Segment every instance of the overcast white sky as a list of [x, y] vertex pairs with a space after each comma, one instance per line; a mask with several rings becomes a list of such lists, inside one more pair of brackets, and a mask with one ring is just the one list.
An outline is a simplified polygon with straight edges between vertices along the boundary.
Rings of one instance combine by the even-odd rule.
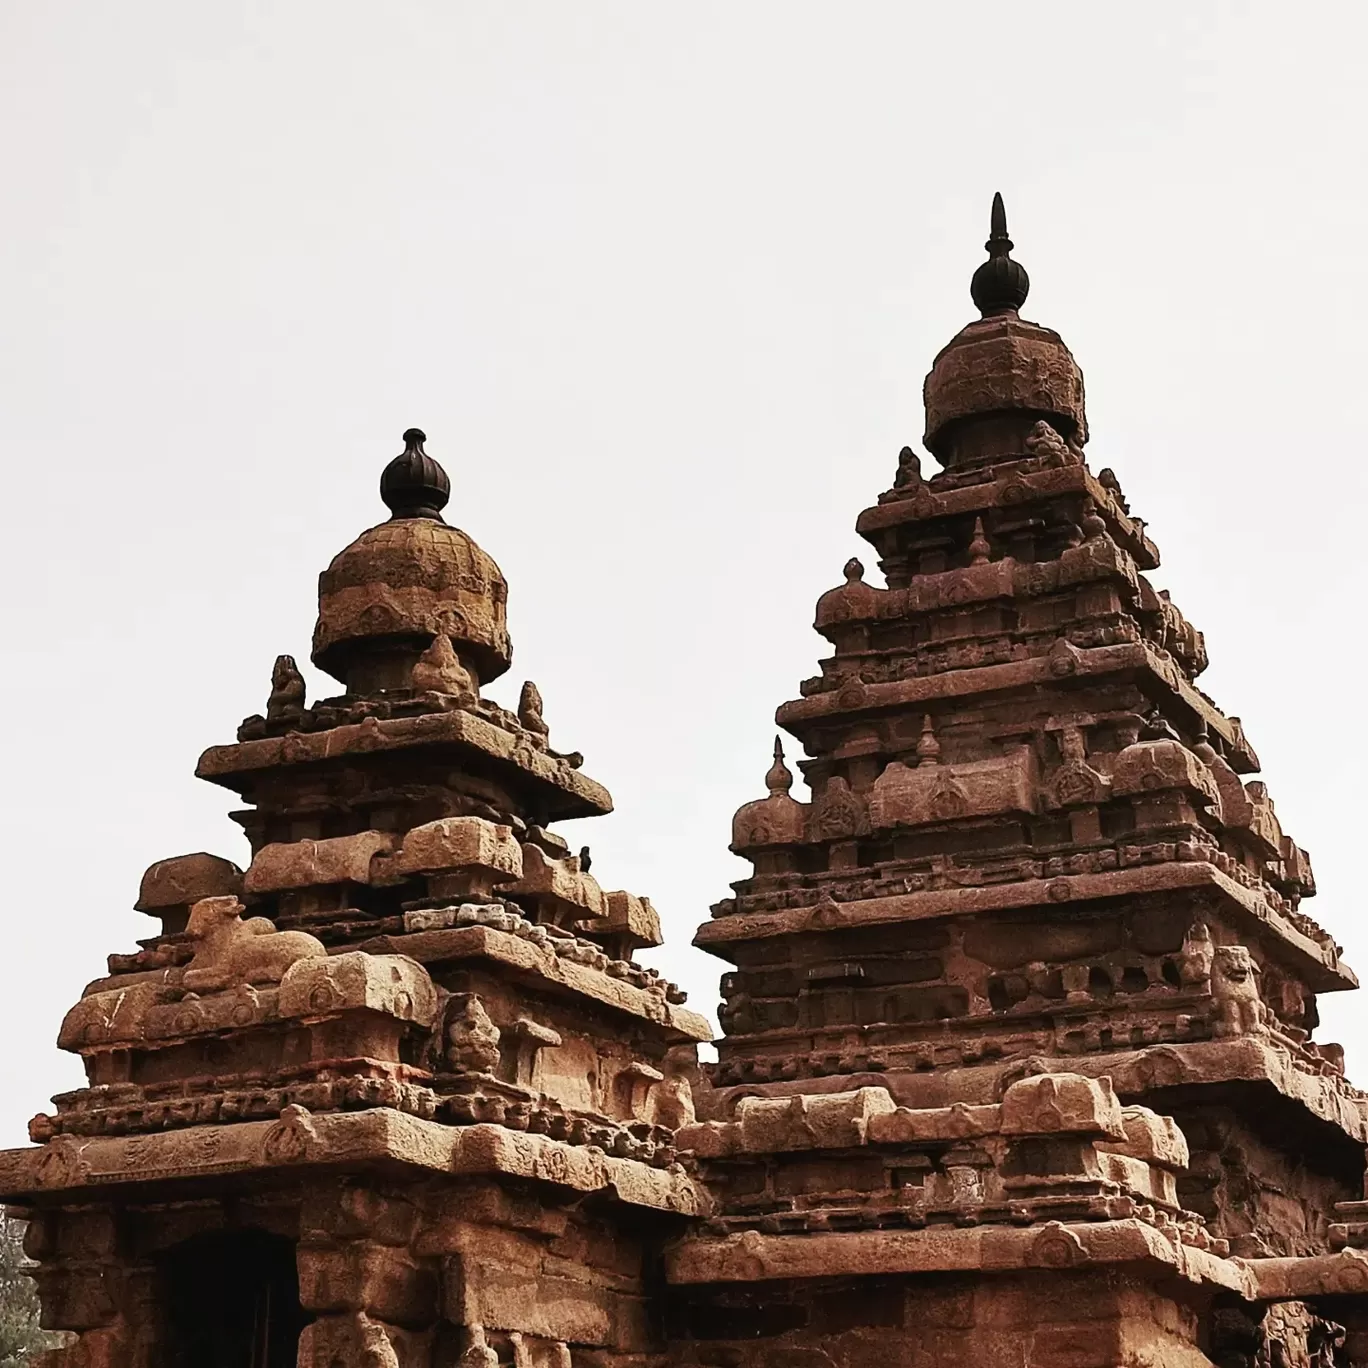
[[[244, 861], [230, 795], [192, 779], [197, 754], [263, 705], [276, 653], [307, 657], [319, 569], [382, 512], [375, 484], [407, 425], [422, 425], [455, 486], [448, 514], [496, 557], [509, 579], [515, 669], [492, 692], [510, 704], [525, 676], [540, 683], [556, 746], [582, 750], [619, 812], [566, 834], [592, 844], [603, 883], [651, 894], [668, 926], [660, 964], [711, 1011], [720, 964], [688, 948], [693, 928], [746, 867], [726, 852], [732, 810], [763, 790], [776, 708], [815, 667], [812, 605], [860, 543], [853, 519], [890, 482], [899, 446], [921, 435], [921, 381], [935, 352], [973, 313], [967, 292], [997, 188], [1033, 287], [1025, 314], [1062, 331], [1087, 374], [1093, 467], [1113, 466], [1165, 555], [1156, 579], [1205, 633], [1214, 663], [1202, 684], [1248, 727], [1285, 825], [1313, 854], [1322, 892], [1311, 910], [1368, 970], [1361, 904], [1362, 619], [1365, 7], [1347, 4], [657, 3], [485, 3], [0, 0], [0, 403], [5, 865], [2, 1144], [81, 1071], [51, 1045], [63, 1012], [104, 961], [156, 925], [131, 911], [141, 871], [156, 858], [204, 848]], [[1346, 994], [1321, 1000], [1327, 1028], [1368, 1078], [1368, 1009]]]

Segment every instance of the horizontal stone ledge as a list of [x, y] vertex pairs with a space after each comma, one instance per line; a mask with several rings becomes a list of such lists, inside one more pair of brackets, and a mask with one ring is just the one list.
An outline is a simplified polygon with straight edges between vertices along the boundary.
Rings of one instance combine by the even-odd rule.
[[857, 530], [861, 535], [927, 519], [979, 513], [1006, 503], [1020, 503], [1022, 499], [1006, 500], [1003, 495], [1012, 486], [1025, 491], [1026, 499], [1047, 499], [1074, 492], [1088, 494], [1112, 521], [1114, 537], [1133, 555], [1142, 569], [1155, 569], [1159, 563], [1158, 547], [1144, 534], [1143, 524], [1121, 510], [1104, 485], [1083, 465], [1072, 465], [1021, 474], [1015, 473], [997, 480], [934, 492], [924, 484], [925, 496], [913, 495], [866, 508], [857, 519]]
[[1368, 1253], [1357, 1249], [1346, 1249], [1337, 1253], [1311, 1256], [1238, 1260], [1249, 1273], [1257, 1300], [1301, 1300], [1309, 1297], [1368, 1294]]
[[703, 1016], [665, 1000], [663, 994], [651, 993], [600, 971], [561, 957], [517, 936], [485, 926], [475, 925], [373, 937], [356, 947], [374, 954], [401, 954], [425, 964], [462, 959], [485, 958], [536, 977], [548, 985], [586, 997], [640, 1019], [653, 1021], [687, 1041], [710, 1041], [713, 1037], [709, 1024]]
[[637, 1161], [491, 1124], [453, 1127], [382, 1108], [354, 1112], [314, 1113], [292, 1105], [277, 1120], [194, 1127], [146, 1135], [90, 1138], [60, 1136], [42, 1146], [0, 1151], [0, 1201], [26, 1206], [52, 1199], [87, 1200], [97, 1190], [143, 1188], [170, 1183], [212, 1184], [232, 1175], [315, 1169], [406, 1168], [430, 1175], [502, 1175], [587, 1193], [602, 1193], [626, 1204], [693, 1216], [706, 1210], [706, 1199], [682, 1169], [660, 1170]]
[[548, 796], [556, 795], [552, 817], [563, 818], [603, 814], [613, 810], [609, 791], [563, 761], [531, 748], [524, 740], [468, 712], [452, 711], [342, 725], [319, 732], [299, 732], [209, 748], [202, 754], [196, 770], [197, 776], [237, 790], [257, 774], [289, 765], [319, 763], [369, 753], [438, 745], [458, 746], [513, 767], [540, 784]]
[[1356, 988], [1359, 982], [1351, 969], [1340, 961], [1332, 942], [1321, 944], [1294, 927], [1288, 919], [1257, 895], [1204, 861], [1176, 861], [1107, 871], [977, 886], [965, 886], [834, 903], [828, 899], [810, 906], [771, 912], [733, 913], [702, 924], [693, 943], [703, 949], [720, 949], [730, 944], [807, 932], [984, 913], [1039, 906], [1046, 908], [1190, 889], [1211, 889], [1223, 894], [1230, 909], [1239, 917], [1271, 934], [1274, 942], [1268, 948], [1277, 953], [1317, 992]]
[[1231, 748], [1230, 762], [1239, 774], [1257, 772], [1260, 763], [1241, 731], [1192, 684], [1174, 663], [1145, 641], [1107, 646], [1069, 648], [1067, 670], [1051, 655], [864, 685], [859, 704], [842, 704], [838, 689], [783, 703], [776, 712], [776, 722], [802, 740], [805, 731], [832, 718], [921, 706], [940, 699], [972, 697], [1070, 680], [1098, 681], [1129, 672], [1145, 673], [1159, 680]]
[[[1341, 1078], [1310, 1073], [1298, 1067], [1287, 1053], [1253, 1037], [1149, 1045], [1101, 1054], [1037, 1055], [1041, 1069], [1047, 1073], [1073, 1073], [1096, 1079], [1109, 1078], [1120, 1098], [1139, 1098], [1157, 1089], [1228, 1084], [1263, 1086], [1305, 1107], [1311, 1114], [1341, 1130], [1359, 1144], [1368, 1143], [1368, 1103]], [[801, 1080], [807, 1096], [830, 1095], [861, 1087], [885, 1087], [901, 1109], [926, 1112], [943, 1105], [926, 1099], [928, 1083], [935, 1090], [935, 1075], [904, 1067], [878, 1071], [856, 1070], [851, 1073]], [[988, 1107], [999, 1099], [1004, 1082], [1022, 1063], [1021, 1057], [956, 1067], [949, 1071], [960, 1103], [968, 1107]], [[790, 1096], [798, 1084], [791, 1080], [733, 1083], [702, 1094], [706, 1120], [729, 1119], [738, 1099], [746, 1097], [777, 1098]]]
[[745, 1283], [776, 1280], [955, 1272], [987, 1274], [1020, 1270], [1081, 1268], [1089, 1265], [1148, 1264], [1158, 1272], [1250, 1296], [1254, 1283], [1247, 1269], [1238, 1262], [1180, 1242], [1175, 1235], [1136, 1219], [1087, 1223], [1048, 1223], [1024, 1228], [1004, 1226], [934, 1227], [921, 1230], [772, 1235], [749, 1231], [723, 1238], [690, 1236], [671, 1247], [666, 1256], [666, 1278], [673, 1284]]

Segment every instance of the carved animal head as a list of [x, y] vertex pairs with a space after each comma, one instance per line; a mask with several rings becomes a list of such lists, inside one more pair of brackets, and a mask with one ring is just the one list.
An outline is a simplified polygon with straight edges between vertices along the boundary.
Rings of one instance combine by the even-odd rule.
[[1222, 977], [1231, 983], [1243, 984], [1247, 981], [1252, 984], [1261, 972], [1259, 965], [1254, 961], [1247, 947], [1241, 945], [1217, 946], [1216, 953], [1216, 965]]
[[191, 908], [187, 925], [187, 934], [194, 940], [205, 939], [222, 928], [241, 924], [239, 919], [245, 907], [237, 897], [230, 895], [205, 898], [198, 901]]

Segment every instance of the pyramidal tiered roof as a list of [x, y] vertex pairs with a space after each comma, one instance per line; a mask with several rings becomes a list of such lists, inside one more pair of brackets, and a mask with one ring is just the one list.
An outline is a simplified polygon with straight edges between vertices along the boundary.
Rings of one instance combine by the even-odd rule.
[[[907, 1300], [904, 1323], [940, 1326], [914, 1363], [1158, 1363], [1224, 1362], [1303, 1362], [1289, 1345], [1343, 1336], [1327, 1306], [1291, 1313], [1246, 1305], [1211, 1319], [1246, 1271], [1293, 1259], [1303, 1291], [1318, 1284], [1301, 1263], [1350, 1242], [1364, 1175], [1365, 1097], [1344, 1080], [1340, 1047], [1315, 1043], [1316, 993], [1357, 986], [1334, 941], [1302, 909], [1315, 887], [1307, 854], [1281, 828], [1246, 735], [1197, 685], [1207, 661], [1202, 635], [1148, 578], [1159, 556], [1110, 469], [1091, 470], [1082, 373], [1059, 335], [1019, 316], [1028, 291], [999, 196], [971, 294], [981, 313], [942, 349], [925, 381], [926, 444], [942, 468], [928, 477], [913, 449], [903, 448], [893, 483], [857, 520], [885, 579], [877, 588], [858, 559], [817, 605], [816, 628], [833, 650], [776, 719], [798, 741], [811, 801], [797, 800], [781, 742], [762, 797], [735, 813], [731, 848], [754, 864], [695, 939], [736, 967], [724, 976], [720, 1052], [703, 1120], [684, 1135], [718, 1204], [707, 1231], [678, 1251], [671, 1271], [684, 1284], [796, 1279], [794, 1323], [824, 1332], [817, 1291], [829, 1278], [959, 1274], [975, 1268], [1135, 1270], [1158, 1256], [1207, 1289], [1161, 1330], [1149, 1312], [1113, 1304], [1084, 1336], [1062, 1281], [975, 1282], [975, 1297], [1002, 1296], [1008, 1337], [995, 1341], [990, 1311], [946, 1321], [945, 1282]], [[1053, 1325], [1080, 1357], [1021, 1356], [1017, 1330]]]
[[1336, 1368], [1368, 1364], [1368, 1202], [1362, 1201], [1368, 1100], [1345, 1081], [1338, 1047], [1315, 1042], [1317, 993], [1356, 986], [1333, 941], [1302, 909], [1315, 887], [1306, 853], [1282, 831], [1241, 727], [1200, 690], [1203, 638], [1146, 578], [1158, 555], [1111, 471], [1089, 469], [1082, 374], [1058, 334], [1019, 317], [1028, 289], [999, 200], [971, 294], [981, 313], [940, 352], [926, 381], [926, 445], [942, 468], [928, 477], [911, 447], [858, 527], [877, 553], [883, 588], [853, 559], [816, 611], [832, 653], [777, 717], [802, 750], [777, 742], [763, 796], [735, 813], [731, 847], [755, 866], [698, 932], [697, 943], [728, 960], [718, 1062], [701, 1077], [694, 1055], [708, 1028], [633, 951], [661, 940], [649, 900], [604, 888], [551, 824], [612, 806], [575, 754], [555, 749], [535, 684], [511, 713], [482, 694], [511, 665], [505, 582], [492, 558], [442, 516], [451, 486], [415, 428], [381, 479], [391, 517], [346, 547], [322, 574], [312, 658], [343, 690], [311, 704], [293, 659], [278, 658], [265, 710], [201, 758], [198, 774], [242, 797], [249, 867], [201, 852], [149, 868], [137, 902], [161, 931], [110, 962], [64, 1019], [59, 1043], [83, 1056], [89, 1081], [31, 1124], [32, 1147], [0, 1153], [0, 1198], [26, 1211], [45, 1323], [70, 1335], [45, 1368], [962, 1368]]
[[701, 1204], [672, 1147], [673, 1129], [693, 1116], [694, 1042], [711, 1034], [678, 989], [632, 959], [661, 936], [649, 899], [605, 889], [550, 823], [612, 810], [608, 792], [581, 772], [582, 756], [555, 750], [537, 686], [526, 682], [516, 714], [482, 697], [482, 687], [510, 667], [505, 581], [493, 559], [442, 516], [450, 483], [413, 428], [380, 483], [393, 516], [351, 542], [322, 573], [312, 659], [341, 682], [343, 693], [311, 703], [293, 659], [278, 658], [265, 711], [242, 722], [236, 743], [207, 749], [197, 773], [241, 796], [252, 857], [246, 870], [203, 852], [160, 861], [146, 872], [137, 906], [162, 924], [135, 954], [117, 954], [63, 1021], [59, 1044], [84, 1056], [89, 1082], [30, 1126], [39, 1148], [0, 1154], [0, 1190], [28, 1206], [48, 1323], [80, 1334], [53, 1362], [119, 1368], [180, 1364], [254, 1368], [430, 1363], [441, 1339], [484, 1366], [520, 1332], [519, 1353], [561, 1365], [567, 1340], [590, 1333], [628, 1346], [641, 1337], [638, 1288], [608, 1265]]

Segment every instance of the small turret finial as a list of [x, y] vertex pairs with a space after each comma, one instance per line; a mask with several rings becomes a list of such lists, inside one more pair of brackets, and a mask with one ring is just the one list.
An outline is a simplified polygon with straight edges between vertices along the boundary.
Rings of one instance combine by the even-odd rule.
[[774, 762], [765, 777], [766, 786], [772, 796], [789, 793], [793, 782], [793, 777], [784, 762], [784, 754], [781, 737], [776, 736], [774, 746]]
[[1007, 313], [1015, 313], [1025, 301], [1029, 288], [1029, 278], [1024, 268], [1009, 256], [1014, 244], [1008, 235], [1004, 202], [1000, 193], [995, 193], [990, 216], [990, 235], [985, 245], [990, 258], [978, 267], [971, 280], [971, 297], [984, 317]]
[[941, 745], [935, 734], [932, 717], [928, 714], [924, 715], [921, 735], [916, 748], [919, 765], [927, 765], [934, 766], [938, 764], [941, 751]]
[[404, 433], [405, 450], [387, 465], [381, 477], [380, 490], [382, 499], [391, 510], [392, 520], [422, 518], [442, 522], [441, 512], [450, 498], [450, 481], [442, 466], [424, 451], [426, 436], [422, 430], [410, 427]]

